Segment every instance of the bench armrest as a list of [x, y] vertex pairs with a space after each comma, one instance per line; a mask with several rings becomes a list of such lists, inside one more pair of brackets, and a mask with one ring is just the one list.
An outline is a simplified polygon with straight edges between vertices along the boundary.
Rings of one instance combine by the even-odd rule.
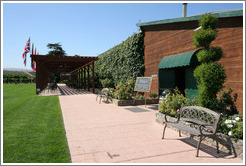
[[[167, 122], [171, 122], [167, 120], [167, 116], [166, 113], [164, 117], [165, 121], [163, 123]], [[179, 121], [178, 118], [176, 122], [173, 123], [178, 123], [178, 121]]]
[[[202, 132], [202, 127], [211, 126], [213, 125], [205, 124], [200, 124], [199, 126], [199, 130], [202, 136], [203, 135], [205, 134]], [[212, 133], [211, 132], [211, 134], [212, 134]], [[213, 132], [213, 134], [214, 134], [214, 133]]]
[[168, 122], [167, 117], [167, 115], [165, 115], [164, 118], [165, 119], [164, 123], [167, 122]]

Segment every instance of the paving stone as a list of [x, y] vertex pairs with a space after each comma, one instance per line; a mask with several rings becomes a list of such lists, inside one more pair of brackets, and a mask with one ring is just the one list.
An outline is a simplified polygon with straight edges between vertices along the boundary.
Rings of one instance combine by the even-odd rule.
[[72, 163], [243, 163], [243, 160], [237, 158], [233, 158], [233, 155], [224, 154], [218, 155], [215, 152], [213, 148], [206, 151], [204, 150], [200, 150], [199, 157], [195, 157], [196, 149], [186, 136], [179, 137], [178, 132], [167, 127], [164, 141], [160, 138], [162, 137], [163, 126], [157, 123], [156, 120], [155, 115], [158, 111], [151, 108], [157, 105], [147, 105], [147, 108], [143, 105], [134, 106], [139, 110], [149, 110], [147, 111], [137, 112], [126, 110], [126, 108], [132, 108], [133, 106], [123, 106], [119, 107], [113, 104], [101, 102], [101, 105], [96, 99], [96, 95], [90, 93], [86, 94], [79, 94], [66, 96], [64, 95], [59, 96], [68, 144], [71, 154]]

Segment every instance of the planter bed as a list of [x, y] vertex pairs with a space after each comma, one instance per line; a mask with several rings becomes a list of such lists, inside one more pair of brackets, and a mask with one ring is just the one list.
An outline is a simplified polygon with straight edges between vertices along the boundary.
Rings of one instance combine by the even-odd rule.
[[[113, 104], [117, 105], [118, 106], [125, 106], [140, 105], [145, 105], [145, 99], [140, 99], [142, 100], [138, 99], [134, 101], [136, 102], [133, 104], [133, 99], [131, 100], [124, 100], [112, 99]], [[153, 98], [154, 102], [150, 99], [146, 99], [146, 104], [157, 104], [159, 100], [160, 99], [154, 99]]]
[[[230, 145], [228, 145], [228, 141], [227, 141], [229, 137], [223, 134], [221, 134], [221, 138], [219, 138], [219, 149], [224, 152], [228, 153], [231, 148], [231, 151], [234, 156], [233, 147], [232, 149]], [[232, 143], [234, 148], [236, 152], [237, 157], [243, 159], [243, 140], [231, 138]], [[156, 114], [156, 122], [157, 122], [163, 125], [164, 119], [165, 114], [159, 112], [157, 113]], [[205, 138], [203, 142], [203, 143], [213, 147], [216, 148], [216, 143], [213, 139], [209, 138]], [[167, 116], [167, 120], [172, 122], [176, 122], [177, 120], [177, 118], [169, 116]], [[184, 136], [185, 135], [189, 136], [189, 134], [183, 131], [181, 132]], [[178, 131], [177, 129], [172, 127], [168, 125], [167, 127], [168, 127], [176, 131]], [[198, 138], [194, 136], [193, 138], [196, 140], [198, 140]], [[184, 123], [185, 125], [189, 125], [189, 123]], [[160, 132], [160, 138], [161, 136], [162, 132], [161, 134]]]

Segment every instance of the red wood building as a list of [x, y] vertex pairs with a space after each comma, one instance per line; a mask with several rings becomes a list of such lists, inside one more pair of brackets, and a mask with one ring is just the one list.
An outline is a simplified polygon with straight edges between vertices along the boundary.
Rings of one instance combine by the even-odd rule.
[[[164, 76], [158, 66], [162, 60], [166, 57], [179, 54], [178, 57], [190, 52], [193, 54], [195, 50], [199, 50], [192, 43], [192, 36], [195, 29], [199, 27], [198, 22], [202, 15], [193, 16], [170, 19], [141, 23], [137, 24], [145, 34], [144, 40], [145, 50], [144, 52], [145, 56], [145, 76], [150, 77], [156, 75], [153, 79], [151, 91], [158, 93], [162, 91], [161, 87], [164, 86], [163, 88], [169, 88], [162, 84], [161, 79], [165, 79], [165, 73]], [[223, 65], [227, 75], [226, 83], [233, 89], [233, 93], [238, 95], [236, 103], [236, 106], [240, 114], [243, 114], [243, 44], [243, 10], [232, 10], [230, 11], [225, 11], [221, 12], [213, 13], [218, 19], [217, 29], [218, 31], [218, 35], [215, 41], [212, 42], [212, 46], [221, 47], [224, 53], [224, 57], [218, 62]], [[190, 65], [188, 64], [185, 65], [179, 65], [185, 68]], [[191, 57], [196, 55], [189, 55], [191, 59]], [[175, 66], [172, 67], [174, 70]], [[168, 79], [169, 81], [172, 79]]]

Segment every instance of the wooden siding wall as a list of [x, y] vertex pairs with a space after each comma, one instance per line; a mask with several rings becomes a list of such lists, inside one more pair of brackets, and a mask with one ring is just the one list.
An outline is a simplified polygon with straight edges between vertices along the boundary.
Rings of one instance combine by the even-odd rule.
[[[185, 22], [156, 25], [146, 26], [142, 28], [145, 33], [144, 44], [145, 42], [145, 76], [149, 77], [154, 74], [158, 74], [158, 65], [161, 59], [167, 56], [181, 53], [191, 51], [197, 49], [192, 43], [192, 35], [194, 31], [198, 26], [198, 21], [191, 21], [189, 22]], [[217, 46], [222, 48], [224, 53], [224, 57], [218, 62], [225, 66], [224, 67], [227, 75], [227, 84], [233, 89], [233, 93], [238, 95], [236, 106], [242, 116], [243, 114], [243, 17], [235, 17], [231, 18], [220, 18], [218, 22], [218, 36], [214, 42], [213, 40], [212, 46]], [[158, 78], [153, 78], [151, 91], [158, 93]]]

